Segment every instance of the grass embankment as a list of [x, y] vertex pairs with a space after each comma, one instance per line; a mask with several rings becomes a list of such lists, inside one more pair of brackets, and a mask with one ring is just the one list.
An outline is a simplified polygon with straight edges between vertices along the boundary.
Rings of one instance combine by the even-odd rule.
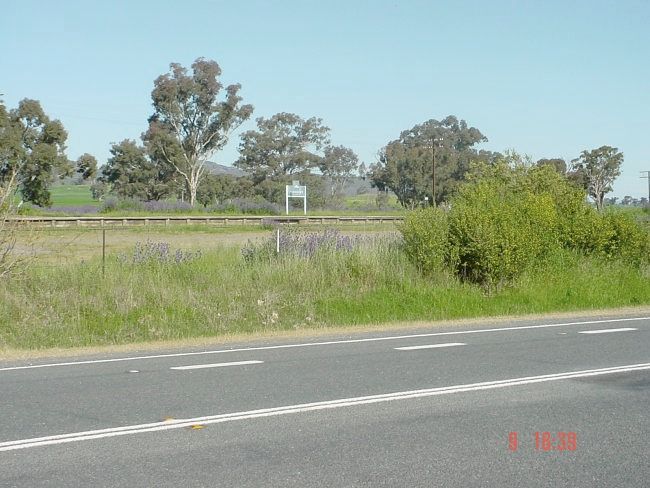
[[104, 279], [98, 258], [64, 267], [33, 267], [21, 279], [0, 282], [0, 349], [32, 349], [120, 344], [147, 341], [378, 323], [393, 321], [432, 320], [606, 308], [650, 303], [650, 278], [647, 270], [641, 271], [617, 262], [599, 262], [566, 253], [556, 257], [547, 267], [527, 273], [514, 285], [487, 296], [479, 286], [464, 283], [446, 274], [425, 278], [418, 273], [394, 243], [382, 238], [351, 252], [321, 252], [310, 258], [260, 259], [252, 263], [245, 262], [238, 247], [228, 246], [212, 249], [193, 261], [174, 264], [121, 262], [115, 254], [109, 257]]

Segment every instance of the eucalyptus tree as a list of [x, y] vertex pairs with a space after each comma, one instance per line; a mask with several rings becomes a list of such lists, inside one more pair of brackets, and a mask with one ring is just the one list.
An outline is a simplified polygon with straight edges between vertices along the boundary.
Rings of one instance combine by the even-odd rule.
[[23, 199], [40, 206], [51, 206], [50, 185], [55, 178], [62, 178], [71, 174], [74, 168], [65, 155], [65, 143], [67, 139], [67, 133], [59, 120], [53, 120], [48, 117], [37, 100], [23, 99], [19, 103], [17, 108], [7, 111], [5, 105], [0, 102], [0, 183], [14, 182]]
[[173, 167], [165, 161], [150, 158], [144, 147], [138, 145], [135, 141], [127, 139], [112, 145], [110, 150], [111, 156], [103, 167], [99, 181], [109, 185], [112, 192], [121, 197], [135, 198], [146, 201], [159, 200], [169, 195], [173, 191], [175, 171]]
[[426, 199], [438, 203], [444, 201], [463, 178], [472, 160], [489, 160], [493, 155], [488, 151], [478, 152], [473, 146], [488, 140], [476, 127], [469, 127], [464, 120], [459, 120], [454, 116], [449, 116], [441, 121], [433, 119], [427, 121], [401, 133], [399, 138], [388, 143], [378, 154], [378, 161], [370, 167], [369, 174], [372, 184], [379, 189], [393, 191], [402, 205], [408, 207], [413, 207]]
[[278, 113], [269, 118], [260, 117], [256, 120], [257, 130], [250, 130], [242, 134], [239, 148], [240, 156], [234, 165], [250, 174], [256, 185], [267, 179], [278, 181], [287, 176], [298, 174], [319, 166], [322, 160], [321, 150], [329, 141], [329, 128], [323, 125], [322, 119], [314, 117], [304, 119], [293, 113]]
[[97, 173], [98, 166], [96, 158], [90, 154], [85, 153], [77, 159], [76, 164], [76, 171], [80, 175], [82, 180], [89, 180], [94, 178]]
[[624, 156], [618, 149], [610, 146], [603, 146], [589, 151], [584, 150], [578, 158], [572, 160], [574, 172], [579, 175], [590, 197], [594, 199], [597, 209], [602, 211], [605, 195], [612, 190], [613, 183], [620, 174]]
[[177, 63], [171, 63], [169, 72], [158, 77], [154, 82], [152, 97], [154, 113], [149, 119], [149, 129], [143, 136], [147, 149], [152, 159], [162, 159], [171, 165], [183, 180], [189, 193], [191, 205], [195, 205], [197, 192], [202, 179], [206, 173], [206, 162], [225, 146], [232, 132], [252, 115], [253, 105], [243, 105], [240, 94], [241, 84], [231, 84], [226, 87], [219, 81], [222, 71], [215, 61], [198, 58], [191, 66], [193, 72]]
[[360, 168], [358, 157], [352, 149], [342, 146], [325, 146], [323, 157], [319, 165], [320, 172], [330, 180], [330, 196], [333, 197], [342, 193], [345, 186]]
[[542, 158], [544, 159], [539, 159], [536, 163], [537, 166], [549, 166], [555, 169], [558, 173], [562, 174], [566, 174], [568, 169], [567, 164], [565, 160], [561, 158]]

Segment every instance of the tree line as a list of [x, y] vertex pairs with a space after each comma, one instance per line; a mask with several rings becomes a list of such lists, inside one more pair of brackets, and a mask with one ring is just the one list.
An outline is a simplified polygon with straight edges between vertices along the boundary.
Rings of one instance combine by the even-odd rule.
[[536, 162], [512, 153], [503, 153], [477, 149], [476, 145], [488, 140], [477, 128], [468, 126], [464, 120], [459, 120], [454, 116], [449, 116], [441, 121], [432, 119], [403, 132], [399, 138], [388, 143], [379, 153], [377, 162], [369, 167], [369, 176], [374, 186], [383, 191], [392, 191], [404, 207], [414, 208], [426, 203], [436, 205], [449, 200], [461, 183], [465, 181], [472, 163], [486, 163], [493, 166], [502, 161], [512, 164], [550, 166], [578, 186], [583, 188], [594, 201], [598, 209], [602, 209], [605, 195], [611, 191], [613, 183], [620, 174], [623, 155], [617, 148], [606, 146], [584, 151], [568, 164], [563, 158], [541, 159]]
[[256, 118], [257, 129], [243, 132], [239, 147], [240, 158], [233, 165], [246, 173], [245, 177], [212, 174], [209, 170], [210, 161], [225, 146], [233, 132], [253, 114], [253, 105], [242, 103], [239, 83], [223, 87], [219, 80], [221, 70], [216, 62], [199, 58], [192, 64], [191, 71], [177, 64], [171, 64], [170, 72], [155, 79], [152, 94], [154, 112], [148, 121], [148, 129], [141, 137], [141, 145], [133, 140], [126, 140], [112, 145], [109, 158], [100, 175], [96, 193], [108, 190], [120, 196], [151, 200], [158, 200], [172, 195], [187, 196], [190, 205], [216, 203], [234, 197], [260, 196], [271, 202], [278, 202], [284, 197], [284, 185], [291, 179], [299, 179], [311, 186], [323, 186], [314, 176], [313, 170], [328, 178], [330, 196], [339, 195], [347, 181], [356, 173], [359, 165], [358, 157], [351, 149], [330, 144], [330, 129], [324, 125], [322, 119], [314, 117], [306, 119], [292, 113], [279, 113], [267, 118]]
[[[446, 202], [465, 179], [472, 163], [494, 164], [508, 159], [509, 155], [476, 148], [486, 139], [480, 130], [451, 115], [440, 121], [432, 119], [405, 131], [378, 152], [377, 161], [367, 169], [351, 148], [331, 144], [329, 128], [317, 117], [305, 118], [286, 112], [256, 119], [256, 128], [240, 135], [239, 157], [233, 164], [246, 174], [242, 177], [212, 174], [210, 164], [232, 135], [254, 113], [253, 105], [243, 103], [239, 84], [223, 85], [220, 80], [221, 69], [215, 61], [198, 58], [189, 69], [173, 62], [168, 72], [156, 78], [151, 95], [153, 111], [139, 140], [127, 139], [111, 145], [109, 158], [100, 169], [93, 155], [84, 154], [74, 163], [65, 156], [67, 133], [59, 120], [50, 120], [37, 100], [24, 99], [11, 111], [0, 100], [0, 182], [15, 181], [24, 200], [42, 206], [52, 205], [49, 187], [53, 181], [76, 173], [83, 179], [93, 181], [92, 190], [94, 198], [101, 198], [108, 193], [148, 201], [176, 196], [205, 206], [235, 197], [260, 197], [271, 202], [280, 202], [284, 197], [284, 185], [297, 179], [311, 187], [310, 196], [319, 195], [323, 200], [340, 198], [346, 184], [355, 175], [364, 176], [378, 191], [395, 193], [400, 204], [409, 208]], [[623, 162], [623, 154], [615, 147], [603, 146], [583, 153], [569, 163], [559, 158], [538, 160], [535, 165], [548, 165], [584, 189], [601, 209]]]

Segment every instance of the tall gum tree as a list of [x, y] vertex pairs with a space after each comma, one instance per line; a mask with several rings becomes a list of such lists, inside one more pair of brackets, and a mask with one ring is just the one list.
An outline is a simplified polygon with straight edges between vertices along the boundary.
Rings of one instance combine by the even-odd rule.
[[17, 108], [7, 111], [4, 105], [0, 102], [0, 174], [0, 184], [9, 181], [15, 182], [24, 200], [42, 206], [51, 206], [51, 197], [49, 187], [53, 179], [70, 175], [73, 169], [65, 154], [65, 143], [67, 139], [67, 133], [59, 120], [51, 120], [46, 114], [37, 100], [23, 99], [19, 103]]
[[[192, 73], [177, 63], [171, 63], [169, 73], [159, 76], [154, 82], [152, 97], [154, 113], [149, 120], [149, 129], [142, 137], [152, 158], [161, 158], [173, 166], [175, 170], [184, 180], [189, 193], [191, 206], [195, 204], [198, 187], [205, 173], [206, 162], [225, 146], [232, 132], [252, 115], [253, 105], [241, 105], [242, 98], [238, 95], [241, 85], [233, 84], [224, 88], [219, 79], [222, 70], [215, 61], [199, 58], [191, 65]], [[224, 99], [218, 98], [224, 89]]]
[[574, 171], [582, 181], [590, 197], [594, 199], [597, 209], [600, 211], [603, 207], [605, 195], [612, 190], [613, 183], [620, 174], [624, 156], [618, 149], [610, 146], [603, 146], [589, 151], [583, 151], [580, 156], [572, 161]]

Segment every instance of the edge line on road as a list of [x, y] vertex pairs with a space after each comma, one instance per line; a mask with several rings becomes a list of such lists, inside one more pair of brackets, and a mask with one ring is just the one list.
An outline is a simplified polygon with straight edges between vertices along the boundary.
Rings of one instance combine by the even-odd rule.
[[207, 425], [239, 420], [259, 418], [369, 404], [434, 396], [523, 385], [585, 377], [645, 370], [650, 370], [650, 362], [630, 365], [525, 377], [433, 388], [398, 392], [309, 403], [207, 416], [118, 427], [10, 441], [0, 443], [0, 452], [89, 440], [191, 427], [196, 424]]
[[390, 336], [315, 342], [284, 344], [269, 346], [246, 347], [240, 348], [188, 352], [126, 357], [75, 361], [6, 367], [0, 368], [0, 372], [30, 369], [107, 363], [154, 359], [205, 355], [240, 352], [271, 350], [333, 345], [408, 339], [454, 335], [475, 334], [519, 330], [525, 330], [582, 325], [587, 325], [634, 321], [650, 320], [650, 317], [633, 317], [629, 318], [608, 319], [587, 321], [518, 326], [483, 329], [426, 333], [394, 336]]

